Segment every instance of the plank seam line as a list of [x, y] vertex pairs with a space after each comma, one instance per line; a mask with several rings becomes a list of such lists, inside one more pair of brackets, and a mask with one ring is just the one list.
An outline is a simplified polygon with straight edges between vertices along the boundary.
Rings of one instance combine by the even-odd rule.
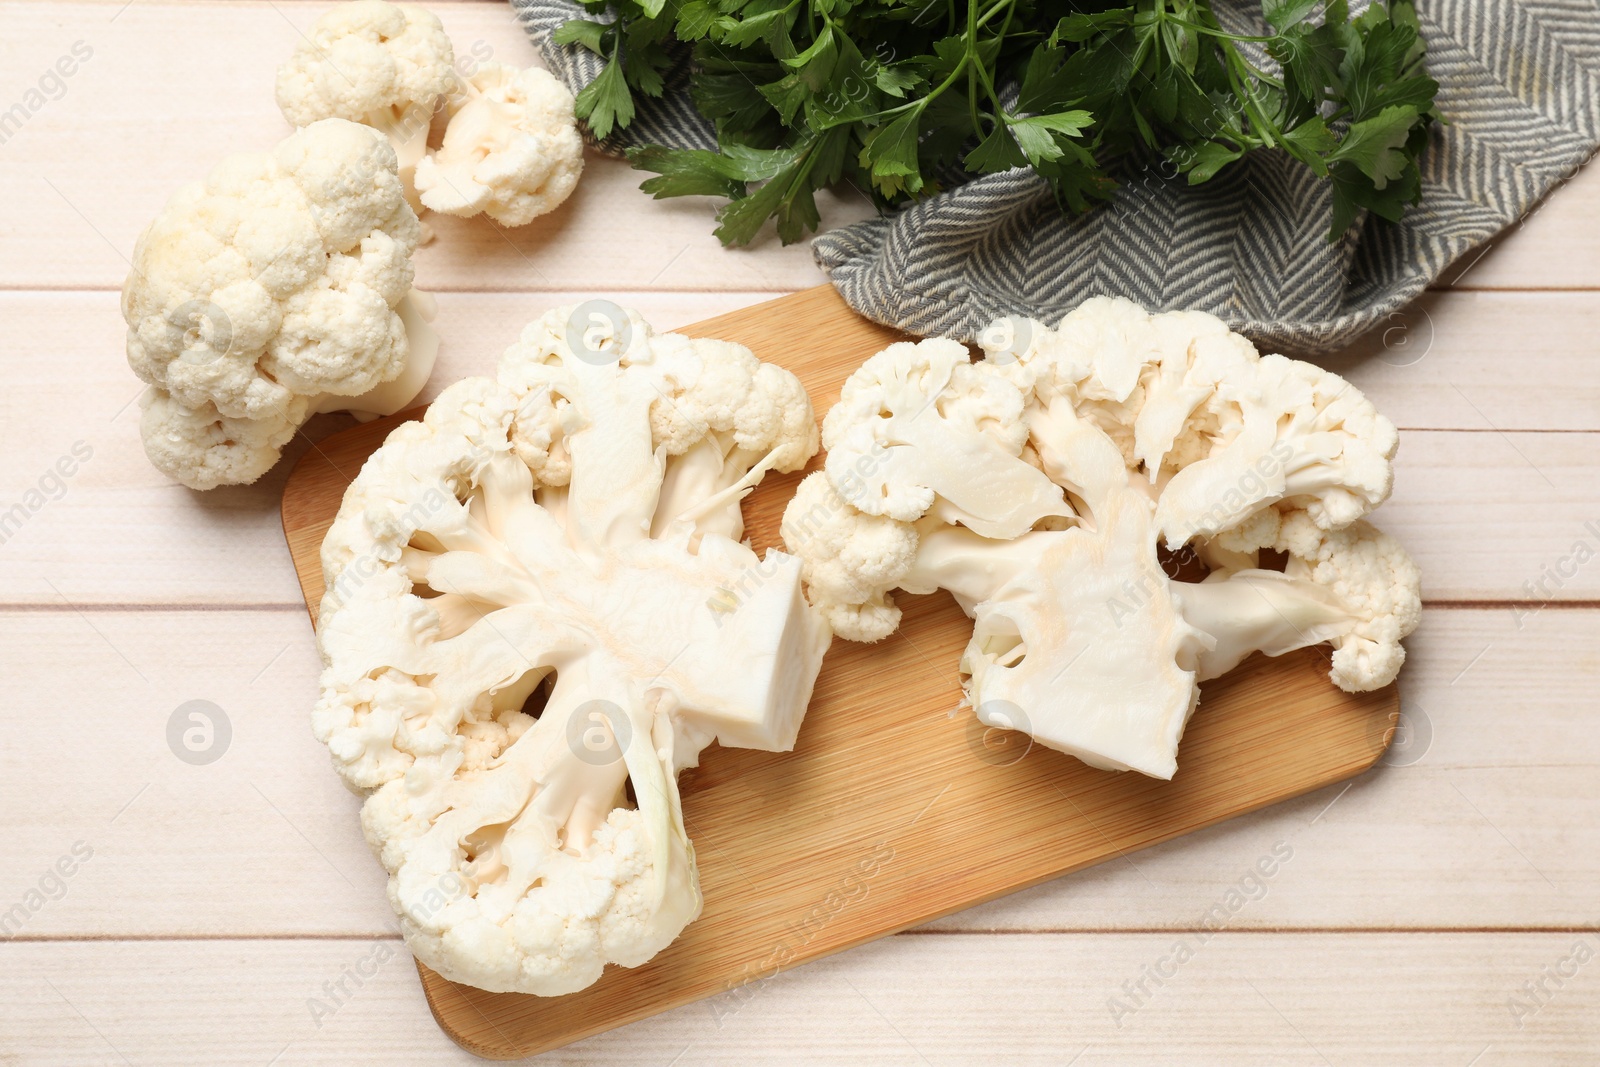
[[89, 612], [105, 614], [128, 613], [217, 613], [221, 612], [260, 613], [306, 612], [306, 606], [303, 602], [264, 602], [233, 604], [138, 602], [123, 603], [107, 602], [99, 603], [75, 602], [71, 604], [32, 602], [9, 604], [0, 601], [0, 612], [13, 613], [62, 613]]
[[[29, 602], [7, 603], [0, 601], [0, 613], [14, 614], [55, 613], [135, 614], [146, 613], [303, 613], [307, 610], [304, 602], [211, 603], [115, 602], [62, 604], [57, 602]], [[1421, 602], [1426, 609], [1467, 611], [1516, 610], [1528, 611], [1543, 610], [1585, 611], [1600, 610], [1600, 599], [1573, 599], [1544, 601], [1523, 599], [1425, 599]]]
[[[1518, 935], [1569, 935], [1597, 933], [1594, 925], [1389, 927], [1375, 926], [1323, 926], [1224, 927], [1215, 929], [1192, 926], [1060, 928], [1040, 927], [975, 930], [920, 928], [898, 931], [888, 936], [903, 937], [1136, 936], [1196, 934], [1262, 936], [1404, 935], [1409, 936], [1458, 935], [1491, 936]], [[24, 934], [0, 939], [0, 944], [13, 943], [60, 944], [77, 943], [296, 942], [344, 942], [403, 941], [399, 935], [385, 931], [368, 933], [323, 934], [301, 933], [267, 934], [96, 934], [74, 935]]]
[[[727, 289], [654, 285], [627, 285], [610, 287], [601, 285], [491, 288], [424, 284], [421, 288], [432, 294], [446, 293], [454, 295], [509, 295], [546, 293], [559, 294], [590, 294], [601, 291], [623, 294], [681, 294], [694, 293], [716, 296], [745, 293], [762, 295], [795, 293], [822, 283], [811, 281], [799, 287], [780, 285], [754, 287], [747, 285]], [[121, 293], [122, 286], [100, 285], [55, 285], [43, 284], [21, 285], [0, 283], [0, 293], [16, 294], [101, 293]]]
[[1600, 433], [1600, 429], [1588, 428], [1512, 428], [1472, 427], [1439, 427], [1404, 426], [1396, 428], [1402, 433], [1428, 433], [1525, 435], [1538, 434], [1589, 434]]

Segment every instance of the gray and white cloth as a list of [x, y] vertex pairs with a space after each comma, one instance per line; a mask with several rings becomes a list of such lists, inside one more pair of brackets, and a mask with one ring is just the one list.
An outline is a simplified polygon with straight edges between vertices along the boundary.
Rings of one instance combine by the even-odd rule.
[[[1600, 143], [1600, 0], [1422, 0], [1417, 13], [1428, 49], [1427, 70], [1441, 85], [1436, 104], [1444, 117], [1422, 158], [1422, 200], [1397, 224], [1370, 217], [1338, 243], [1326, 242], [1332, 194], [1306, 167], [1279, 152], [1255, 153], [1195, 188], [1153, 166], [1125, 165], [1115, 199], [1085, 215], [1062, 215], [1044, 181], [1026, 169], [979, 177], [889, 215], [827, 231], [813, 240], [814, 256], [852, 308], [874, 320], [920, 335], [947, 335], [970, 341], [997, 316], [1022, 313], [1050, 323], [1091, 295], [1122, 295], [1153, 309], [1196, 308], [1214, 313], [1265, 347], [1303, 354], [1324, 354], [1348, 343], [1416, 296], [1458, 258], [1512, 223], [1580, 166]], [[715, 133], [688, 97], [686, 56], [670, 72], [662, 100], [643, 100], [633, 124], [599, 146], [611, 152], [639, 143], [715, 149]], [[567, 0], [510, 0], [549, 67], [576, 91], [598, 75], [603, 65], [591, 52], [551, 44], [553, 28], [585, 11]], [[1218, 0], [1218, 16], [1249, 19], [1245, 2]]]

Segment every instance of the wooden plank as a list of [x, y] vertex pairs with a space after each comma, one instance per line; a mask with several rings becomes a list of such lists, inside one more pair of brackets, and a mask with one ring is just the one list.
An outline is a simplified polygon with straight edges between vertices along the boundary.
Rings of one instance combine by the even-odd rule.
[[[58, 99], [46, 101], [0, 151], [0, 202], [9, 206], [0, 222], [0, 288], [121, 288], [135, 239], [175, 190], [202, 177], [228, 152], [267, 150], [290, 131], [273, 101], [274, 71], [328, 4], [290, 1], [272, 4], [118, 2], [43, 4], [8, 1], [0, 5], [0, 69], [13, 72], [14, 96], [81, 39], [93, 52]], [[433, 290], [717, 289], [787, 291], [823, 280], [806, 244], [782, 248], [769, 236], [755, 254], [724, 251], [712, 233], [713, 201], [703, 198], [656, 203], [636, 189], [643, 176], [623, 162], [590, 153], [583, 179], [567, 205], [530, 225], [508, 231], [482, 217], [470, 221], [431, 215], [438, 238], [418, 255], [418, 283]], [[459, 54], [524, 66], [536, 63], [536, 53], [505, 3], [456, 3], [437, 10]], [[864, 197], [852, 192], [818, 198], [826, 226], [870, 216], [874, 211]], [[196, 47], [196, 41], [228, 41], [227, 48]], [[84, 166], [86, 159], [120, 164]]]
[[[0, 761], [0, 913], [79, 839], [96, 850], [66, 896], [28, 919], [23, 937], [374, 936], [391, 929], [382, 874], [356, 827], [357, 799], [342, 788], [306, 725], [321, 665], [300, 610], [275, 612], [0, 613], [0, 675], [8, 679], [12, 708]], [[1413, 639], [1401, 689], [1408, 708], [1427, 715], [1431, 739], [1419, 762], [1369, 771], [1345, 794], [1339, 785], [937, 921], [941, 930], [1154, 930], [1191, 924], [1278, 841], [1295, 850], [1266, 895], [1233, 917], [1229, 927], [1466, 928], [1570, 925], [1586, 921], [1600, 895], [1600, 798], [1593, 789], [1600, 748], [1592, 723], [1592, 694], [1600, 685], [1600, 612], [1546, 610], [1516, 630], [1509, 609], [1490, 611], [1430, 610]], [[234, 727], [230, 751], [209, 767], [184, 764], [167, 748], [166, 724], [179, 705], [195, 698], [217, 703]], [[63, 723], [80, 721], [84, 709], [109, 709], [71, 739], [70, 758], [61, 755]]]
[[1470, 289], [1593, 289], [1600, 285], [1600, 244], [1591, 222], [1600, 212], [1600, 171], [1592, 158], [1573, 175], [1558, 186], [1526, 215], [1480, 249], [1472, 250], [1446, 272], [1439, 282], [1439, 288]]
[[[683, 783], [683, 816], [697, 847], [705, 910], [677, 940], [641, 968], [614, 968], [582, 992], [555, 998], [490, 993], [446, 981], [419, 964], [434, 1016], [464, 1048], [497, 1059], [535, 1054], [969, 906], [1350, 777], [1373, 764], [1386, 745], [1385, 723], [1399, 705], [1394, 687], [1372, 694], [1342, 694], [1325, 677], [1325, 655], [1312, 648], [1271, 661], [1259, 657], [1209, 686], [1185, 737], [1180, 771], [1171, 783], [1101, 772], [1040, 747], [1002, 763], [985, 757], [982, 727], [957, 709], [962, 696], [954, 669], [972, 624], [947, 595], [903, 599], [906, 616], [894, 640], [873, 647], [835, 641], [818, 679], [802, 738], [788, 755], [713, 748]], [[853, 314], [831, 287], [821, 287], [687, 327], [686, 333], [741, 342], [760, 353], [805, 337], [806, 349], [788, 362], [821, 410], [832, 404], [846, 375], [896, 335]], [[323, 591], [318, 548], [352, 474], [404, 415], [330, 437], [297, 465], [284, 490], [283, 527], [312, 613]], [[798, 474], [765, 481], [746, 501], [747, 536], [758, 551], [780, 543], [776, 528]], [[871, 908], [846, 906], [871, 893]]]
[[[0, 751], [1, 914], [79, 841], [94, 854], [75, 873], [67, 894], [0, 933], [22, 937], [178, 934], [337, 934], [386, 931], [383, 870], [368, 852], [357, 821], [359, 802], [332, 776], [325, 750], [310, 734], [309, 719], [320, 663], [302, 617], [293, 613], [45, 613], [4, 616], [0, 668], [14, 687], [15, 701]], [[181, 706], [206, 701], [215, 761], [202, 765], [180, 758], [181, 731], [195, 725]], [[170, 738], [174, 718], [180, 735], [176, 748]]]
[[1370, 397], [1395, 424], [1407, 429], [1600, 430], [1600, 385], [1589, 371], [1593, 337], [1600, 332], [1600, 303], [1591, 292], [1429, 292], [1336, 356], [1318, 362], [1343, 375]]
[[1397, 462], [1394, 493], [1377, 515], [1377, 523], [1400, 538], [1422, 569], [1424, 597], [1436, 600], [1593, 600], [1600, 589], [1600, 568], [1576, 562], [1600, 550], [1600, 505], [1595, 501], [1596, 468], [1600, 466], [1600, 433], [1503, 433], [1487, 429], [1483, 432], [1411, 432], [1405, 436]]
[[[10, 682], [14, 707], [30, 710], [9, 720], [0, 767], [0, 900], [15, 898], [78, 839], [97, 850], [66, 897], [31, 918], [21, 934], [28, 937], [377, 935], [390, 928], [382, 875], [355, 826], [357, 800], [340, 786], [306, 725], [320, 666], [302, 614], [287, 612], [0, 613], [0, 671]], [[1401, 688], [1408, 707], [1427, 714], [1431, 740], [1420, 762], [1370, 771], [1346, 794], [1337, 786], [945, 919], [940, 929], [1146, 929], [1189, 923], [1278, 840], [1296, 851], [1267, 896], [1233, 919], [1235, 927], [1332, 926], [1498, 927], [1581, 923], [1600, 894], [1600, 801], [1592, 789], [1600, 741], [1589, 727], [1590, 695], [1600, 684], [1600, 612], [1551, 610], [1530, 617], [1519, 633], [1509, 611], [1431, 610], [1411, 646]], [[223, 709], [235, 729], [230, 753], [210, 767], [184, 765], [167, 749], [166, 724], [179, 704], [208, 699]], [[39, 759], [60, 746], [61, 725], [84, 707], [119, 709], [74, 740], [71, 759]], [[1461, 669], [1489, 643], [1495, 645], [1463, 675]]]
[[[537, 1062], [558, 1067], [679, 1063], [726, 1067], [752, 1064], [923, 1067], [932, 1064], [1082, 1065], [1136, 1067], [1403, 1063], [1420, 1067], [1509, 1064], [1585, 1067], [1600, 1057], [1600, 980], [1592, 959], [1551, 991], [1536, 1010], [1514, 1017], [1511, 1003], [1528, 1003], [1524, 988], [1570, 958], [1578, 942], [1600, 948], [1596, 934], [1377, 935], [1224, 934], [1186, 936], [1192, 955], [1174, 968], [1176, 935], [901, 936], [548, 1054]], [[0, 1017], [0, 1047], [28, 1067], [155, 1062], [170, 1067], [259, 1067], [263, 1064], [471, 1064], [429, 1021], [399, 943], [218, 941], [0, 945], [0, 991], [8, 1008]], [[1110, 1000], [1130, 1001], [1121, 987], [1142, 981], [1147, 992], [1136, 1011], [1114, 1014]], [[312, 1004], [334, 1005], [323, 985], [344, 980], [335, 1011], [313, 1015]], [[1169, 975], [1157, 985], [1148, 977], [1158, 965]], [[359, 966], [373, 974], [346, 979]]]

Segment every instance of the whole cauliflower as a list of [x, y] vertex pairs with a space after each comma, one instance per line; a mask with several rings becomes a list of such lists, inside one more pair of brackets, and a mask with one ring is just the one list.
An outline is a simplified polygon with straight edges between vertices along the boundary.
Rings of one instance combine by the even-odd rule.
[[[1025, 727], [1039, 741], [1097, 766], [1171, 778], [1181, 733], [1198, 700], [1198, 683], [1229, 671], [1255, 650], [1272, 656], [1310, 645], [1332, 644], [1332, 680], [1350, 692], [1374, 689], [1393, 682], [1420, 614], [1419, 571], [1396, 542], [1360, 519], [1390, 494], [1396, 431], [1350, 383], [1314, 366], [1257, 351], [1218, 319], [1194, 311], [1150, 315], [1129, 301], [1096, 297], [1072, 312], [1053, 330], [1029, 320], [990, 332], [987, 359], [971, 364], [962, 345], [939, 339], [889, 346], [852, 375], [823, 424], [826, 468], [803, 481], [784, 518], [784, 542], [803, 559], [810, 597], [841, 637], [880, 641], [900, 622], [890, 591], [949, 591], [975, 623], [960, 667], [978, 718], [993, 727]], [[1170, 552], [1193, 551], [1210, 569], [1203, 582], [1176, 581], [1176, 558], [1160, 554], [1163, 543]], [[1264, 564], [1266, 551], [1288, 557], [1281, 571]]]
[[436, 14], [413, 4], [390, 4], [384, 0], [352, 0], [337, 4], [318, 19], [276, 74], [276, 100], [289, 123], [302, 128], [325, 118], [342, 118], [381, 130], [396, 151], [401, 178], [409, 188], [411, 173], [425, 154], [430, 125], [441, 100], [456, 84], [453, 48]]
[[437, 347], [431, 299], [411, 290], [419, 223], [401, 193], [393, 150], [372, 129], [332, 118], [298, 130], [269, 153], [237, 154], [222, 161], [205, 180], [180, 189], [139, 239], [122, 296], [129, 366], [150, 386], [143, 399], [141, 429], [149, 457], [158, 468], [193, 489], [251, 483], [273, 466], [300, 425], [316, 412], [346, 410], [369, 415], [388, 415], [410, 403], [430, 373]]
[[464, 85], [464, 94], [454, 108], [439, 150], [421, 160], [414, 179], [423, 205], [437, 212], [467, 217], [483, 213], [506, 226], [521, 226], [557, 208], [574, 190], [583, 166], [583, 144], [576, 128], [573, 94], [548, 71], [534, 66], [520, 71], [503, 63], [485, 63]]
[[504, 356], [496, 379], [468, 378], [445, 390], [420, 421], [398, 427], [353, 481], [322, 548], [325, 582], [317, 634], [325, 665], [312, 725], [347, 785], [366, 793], [362, 828], [390, 874], [389, 895], [416, 958], [450, 979], [490, 990], [556, 995], [589, 986], [608, 962], [636, 967], [671, 942], [700, 911], [694, 852], [684, 827], [675, 777], [709, 742], [781, 752], [793, 746], [830, 633], [802, 596], [799, 560], [774, 551], [761, 558], [743, 542], [738, 501], [770, 470], [797, 470], [818, 448], [811, 408], [796, 378], [736, 345], [655, 334], [633, 312], [589, 317], [563, 307], [532, 323]]

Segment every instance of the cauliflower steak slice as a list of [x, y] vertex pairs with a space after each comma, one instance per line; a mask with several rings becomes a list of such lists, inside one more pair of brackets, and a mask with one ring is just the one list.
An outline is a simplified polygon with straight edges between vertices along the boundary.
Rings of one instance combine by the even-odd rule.
[[[795, 378], [738, 348], [740, 374], [726, 374], [725, 343], [659, 335], [629, 314], [602, 359], [567, 342], [570, 309], [558, 309], [529, 326], [501, 362], [497, 379], [467, 379], [445, 390], [420, 422], [397, 428], [354, 480], [322, 548], [326, 587], [317, 634], [325, 665], [313, 726], [347, 785], [369, 794], [361, 811], [364, 833], [390, 873], [389, 895], [415, 956], [445, 977], [489, 990], [558, 995], [590, 985], [608, 962], [637, 967], [670, 943], [701, 910], [694, 851], [684, 826], [675, 778], [711, 742], [780, 752], [792, 747], [831, 633], [802, 595], [799, 560], [774, 550], [759, 558], [727, 513], [767, 470], [796, 470], [817, 450], [817, 428]], [[706, 440], [721, 462], [714, 478], [705, 475]]]
[[[1395, 428], [1348, 382], [1317, 367], [1257, 352], [1219, 320], [1194, 311], [1150, 315], [1127, 300], [1095, 299], [1072, 311], [1054, 331], [1035, 321], [984, 335], [1021, 339], [975, 363], [947, 339], [890, 346], [853, 375], [823, 423], [828, 465], [802, 483], [784, 518], [784, 542], [803, 559], [809, 596], [842, 637], [873, 642], [892, 632], [900, 619], [890, 591], [949, 591], [975, 624], [960, 665], [976, 717], [992, 726], [1024, 729], [1039, 741], [1099, 767], [1171, 778], [1181, 734], [1198, 700], [1198, 682], [1223, 675], [1257, 650], [1270, 656], [1325, 642], [1333, 646], [1330, 678], [1347, 691], [1373, 690], [1393, 682], [1420, 614], [1419, 574], [1399, 544], [1361, 520], [1390, 494]], [[1162, 547], [1196, 554], [1210, 571], [1203, 581], [1180, 581]], [[1268, 564], [1267, 552], [1287, 558], [1281, 571]]]

